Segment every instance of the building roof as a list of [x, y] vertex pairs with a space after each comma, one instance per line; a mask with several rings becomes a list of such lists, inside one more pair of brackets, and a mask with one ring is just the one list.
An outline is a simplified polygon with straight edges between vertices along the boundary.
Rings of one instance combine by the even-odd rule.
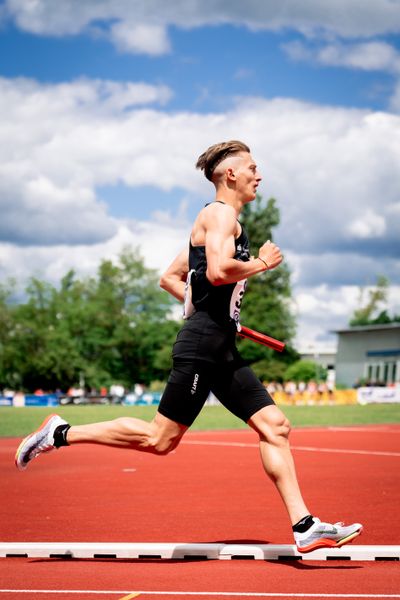
[[333, 331], [333, 333], [342, 334], [354, 333], [370, 331], [389, 330], [394, 330], [398, 329], [400, 332], [400, 322], [393, 322], [391, 323], [383, 324], [379, 324], [359, 326], [355, 326]]
[[298, 353], [302, 355], [319, 355], [323, 354], [326, 355], [332, 354], [336, 354], [336, 342], [333, 343], [329, 342], [311, 342], [309, 343], [300, 343], [295, 346]]

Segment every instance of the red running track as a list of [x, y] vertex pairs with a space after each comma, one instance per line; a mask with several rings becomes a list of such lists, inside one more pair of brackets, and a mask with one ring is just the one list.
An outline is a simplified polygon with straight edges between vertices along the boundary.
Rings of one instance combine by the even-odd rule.
[[[274, 487], [264, 474], [258, 455], [256, 436], [250, 430], [216, 432], [189, 432], [175, 453], [162, 457], [89, 445], [64, 449], [39, 458], [22, 474], [15, 469], [12, 459], [19, 440], [0, 439], [0, 472], [2, 492], [0, 507], [0, 542], [88, 541], [93, 542], [250, 542], [293, 544], [286, 512]], [[34, 598], [125, 598], [135, 591], [141, 591], [139, 598], [196, 598], [207, 599], [247, 597], [290, 598], [338, 598], [351, 594], [355, 597], [400, 597], [400, 566], [398, 562], [316, 562], [210, 561], [204, 562], [172, 561], [19, 559], [0, 559], [0, 590], [26, 590], [26, 593], [0, 592], [0, 600]], [[293, 430], [291, 438], [298, 474], [306, 501], [313, 513], [328, 521], [362, 521], [366, 530], [357, 543], [368, 545], [400, 544], [400, 426], [387, 426]], [[145, 591], [160, 592], [153, 596]]]

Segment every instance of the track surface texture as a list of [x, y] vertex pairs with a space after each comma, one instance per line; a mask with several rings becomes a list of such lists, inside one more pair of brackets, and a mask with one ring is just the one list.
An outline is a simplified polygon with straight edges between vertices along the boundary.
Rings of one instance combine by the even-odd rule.
[[[38, 458], [22, 474], [14, 467], [13, 458], [19, 439], [0, 439], [0, 542], [152, 542], [293, 544], [291, 528], [278, 493], [264, 474], [259, 458], [255, 433], [248, 430], [214, 432], [189, 432], [175, 452], [164, 457], [97, 446], [82, 445], [63, 449]], [[47, 599], [108, 598], [112, 599], [197, 598], [204, 600], [243, 598], [400, 598], [400, 562], [314, 561], [264, 561], [242, 560], [216, 561], [133, 559], [109, 559], [3, 558], [0, 562], [0, 600], [13, 600], [31, 597]], [[382, 425], [345, 428], [295, 429], [291, 436], [291, 443], [304, 496], [312, 512], [324, 521], [363, 522], [365, 531], [355, 544], [372, 545], [400, 545], [400, 426]]]

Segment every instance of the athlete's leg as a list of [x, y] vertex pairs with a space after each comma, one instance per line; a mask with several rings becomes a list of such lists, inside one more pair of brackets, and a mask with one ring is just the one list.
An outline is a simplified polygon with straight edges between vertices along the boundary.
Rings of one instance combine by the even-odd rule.
[[156, 454], [166, 454], [175, 448], [178, 444], [188, 427], [176, 422], [157, 412], [154, 418], [150, 423], [140, 419], [129, 417], [122, 417], [114, 420], [79, 426], [73, 426], [67, 431], [66, 440], [69, 445], [84, 443], [101, 444], [116, 447], [128, 448]]
[[175, 448], [200, 411], [209, 393], [209, 371], [214, 368], [206, 362], [183, 361], [175, 360], [155, 418], [150, 423], [137, 418], [123, 417], [110, 421], [72, 427], [68, 430], [66, 440], [68, 444], [87, 443], [94, 443], [112, 446], [129, 448], [157, 454], [165, 454]]
[[222, 403], [234, 414], [250, 425], [259, 434], [261, 459], [265, 470], [276, 486], [288, 511], [292, 524], [296, 523], [309, 513], [301, 495], [296, 475], [288, 439], [290, 428], [290, 424], [254, 373], [249, 367], [243, 365], [239, 357], [236, 361], [223, 365], [218, 371], [218, 377], [212, 386], [212, 390]]
[[276, 486], [288, 511], [292, 526], [298, 522], [310, 512], [304, 502], [297, 479], [293, 457], [290, 448], [289, 441], [290, 423], [280, 409], [275, 405], [269, 405], [259, 410], [249, 418], [248, 423], [258, 434], [260, 442], [260, 452], [263, 465], [266, 472]]
[[58, 415], [50, 415], [39, 428], [24, 439], [17, 450], [15, 458], [16, 466], [21, 470], [26, 469], [30, 461], [41, 454], [63, 446], [84, 443], [99, 444], [148, 452], [155, 454], [166, 454], [175, 448], [200, 411], [209, 393], [209, 366], [205, 363], [198, 364], [185, 361], [174, 361], [174, 366], [154, 419], [150, 422], [130, 417], [122, 417], [114, 420], [79, 426], [71, 426]]
[[85, 443], [100, 444], [117, 447], [134, 449], [157, 454], [166, 454], [176, 447], [188, 427], [157, 413], [153, 421], [149, 423], [138, 419], [127, 417], [109, 421], [80, 426], [71, 426], [57, 414], [49, 415], [41, 425], [21, 442], [16, 452], [15, 463], [19, 470], [25, 470], [32, 459], [62, 446], [73, 444]]

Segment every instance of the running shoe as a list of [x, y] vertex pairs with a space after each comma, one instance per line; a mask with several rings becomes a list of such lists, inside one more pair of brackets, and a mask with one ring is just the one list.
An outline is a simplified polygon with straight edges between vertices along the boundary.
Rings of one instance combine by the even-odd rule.
[[15, 463], [18, 469], [22, 471], [26, 469], [30, 461], [40, 455], [41, 453], [48, 452], [56, 448], [54, 444], [54, 430], [60, 425], [68, 424], [68, 423], [59, 416], [54, 414], [48, 416], [38, 429], [29, 435], [22, 441], [17, 450], [15, 457]]
[[336, 548], [353, 541], [357, 536], [361, 534], [363, 528], [361, 524], [357, 523], [346, 526], [340, 522], [333, 524], [321, 522], [320, 519], [313, 517], [314, 523], [308, 530], [303, 533], [294, 532], [294, 536], [297, 548], [299, 552], [305, 553], [322, 548]]

